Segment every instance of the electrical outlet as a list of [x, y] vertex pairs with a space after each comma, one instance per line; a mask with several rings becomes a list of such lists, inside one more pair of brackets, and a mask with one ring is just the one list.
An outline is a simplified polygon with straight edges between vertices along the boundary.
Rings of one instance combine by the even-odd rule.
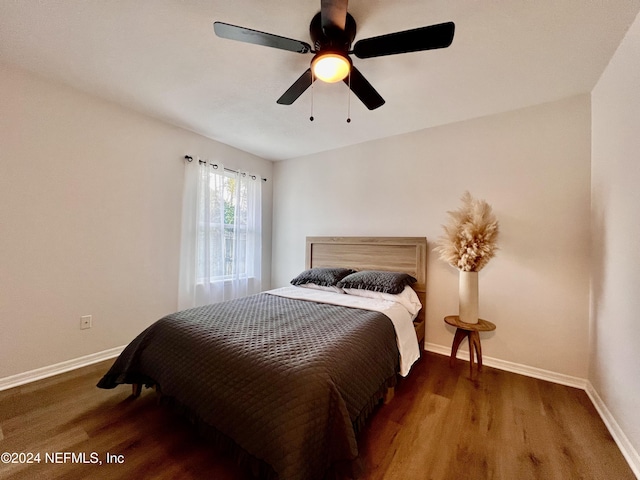
[[81, 316], [80, 323], [80, 329], [90, 329], [92, 326], [92, 316], [90, 315], [84, 315], [86, 316]]

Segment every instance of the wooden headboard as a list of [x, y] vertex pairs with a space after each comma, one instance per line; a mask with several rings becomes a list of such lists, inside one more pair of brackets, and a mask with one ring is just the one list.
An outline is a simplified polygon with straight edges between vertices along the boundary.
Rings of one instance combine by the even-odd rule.
[[344, 267], [356, 270], [371, 270], [394, 271], [407, 273], [415, 277], [417, 281], [413, 286], [423, 306], [414, 322], [418, 333], [419, 342], [424, 338], [424, 326], [425, 316], [424, 307], [426, 303], [426, 255], [427, 241], [425, 237], [306, 237], [306, 255], [305, 268], [322, 267]]

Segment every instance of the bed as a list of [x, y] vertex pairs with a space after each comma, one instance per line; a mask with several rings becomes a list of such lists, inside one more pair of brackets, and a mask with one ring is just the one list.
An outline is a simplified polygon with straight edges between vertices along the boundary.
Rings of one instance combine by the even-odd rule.
[[320, 480], [341, 471], [351, 472], [358, 454], [357, 434], [380, 401], [391, 398], [398, 375], [407, 375], [413, 362], [419, 357], [418, 343], [424, 337], [424, 311], [409, 313], [398, 303], [383, 296], [375, 299], [343, 292], [356, 289], [349, 279], [378, 272], [400, 272], [411, 278], [411, 292], [425, 305], [426, 239], [419, 237], [307, 237], [305, 273], [351, 269], [357, 273], [341, 276], [342, 293], [307, 285], [284, 287], [244, 298], [187, 310], [163, 317], [145, 330], [129, 344], [97, 385], [101, 388], [114, 388], [120, 384], [132, 384], [135, 395], [143, 385], [156, 388], [162, 401], [191, 420], [202, 435], [228, 448], [260, 478], [287, 480]]

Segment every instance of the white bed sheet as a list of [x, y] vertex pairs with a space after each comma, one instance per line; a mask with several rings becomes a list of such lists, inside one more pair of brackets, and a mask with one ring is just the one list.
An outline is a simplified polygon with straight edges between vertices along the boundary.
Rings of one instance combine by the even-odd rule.
[[293, 286], [288, 286], [264, 292], [274, 295], [295, 299], [325, 303], [380, 312], [390, 318], [394, 326], [400, 355], [400, 372], [401, 376], [407, 376], [412, 366], [420, 357], [419, 347], [411, 313], [403, 305], [391, 301], [311, 289]]

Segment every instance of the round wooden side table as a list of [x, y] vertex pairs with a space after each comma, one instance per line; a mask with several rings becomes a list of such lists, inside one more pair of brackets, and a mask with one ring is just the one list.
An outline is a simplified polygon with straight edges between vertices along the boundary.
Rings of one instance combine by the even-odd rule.
[[450, 362], [450, 366], [454, 366], [456, 358], [457, 351], [464, 338], [468, 336], [470, 360], [470, 372], [472, 376], [475, 362], [473, 357], [477, 357], [478, 371], [482, 370], [482, 354], [479, 331], [492, 331], [496, 329], [496, 325], [486, 320], [479, 319], [477, 324], [473, 324], [462, 322], [457, 314], [444, 317], [444, 322], [457, 328], [456, 329], [451, 352]]

